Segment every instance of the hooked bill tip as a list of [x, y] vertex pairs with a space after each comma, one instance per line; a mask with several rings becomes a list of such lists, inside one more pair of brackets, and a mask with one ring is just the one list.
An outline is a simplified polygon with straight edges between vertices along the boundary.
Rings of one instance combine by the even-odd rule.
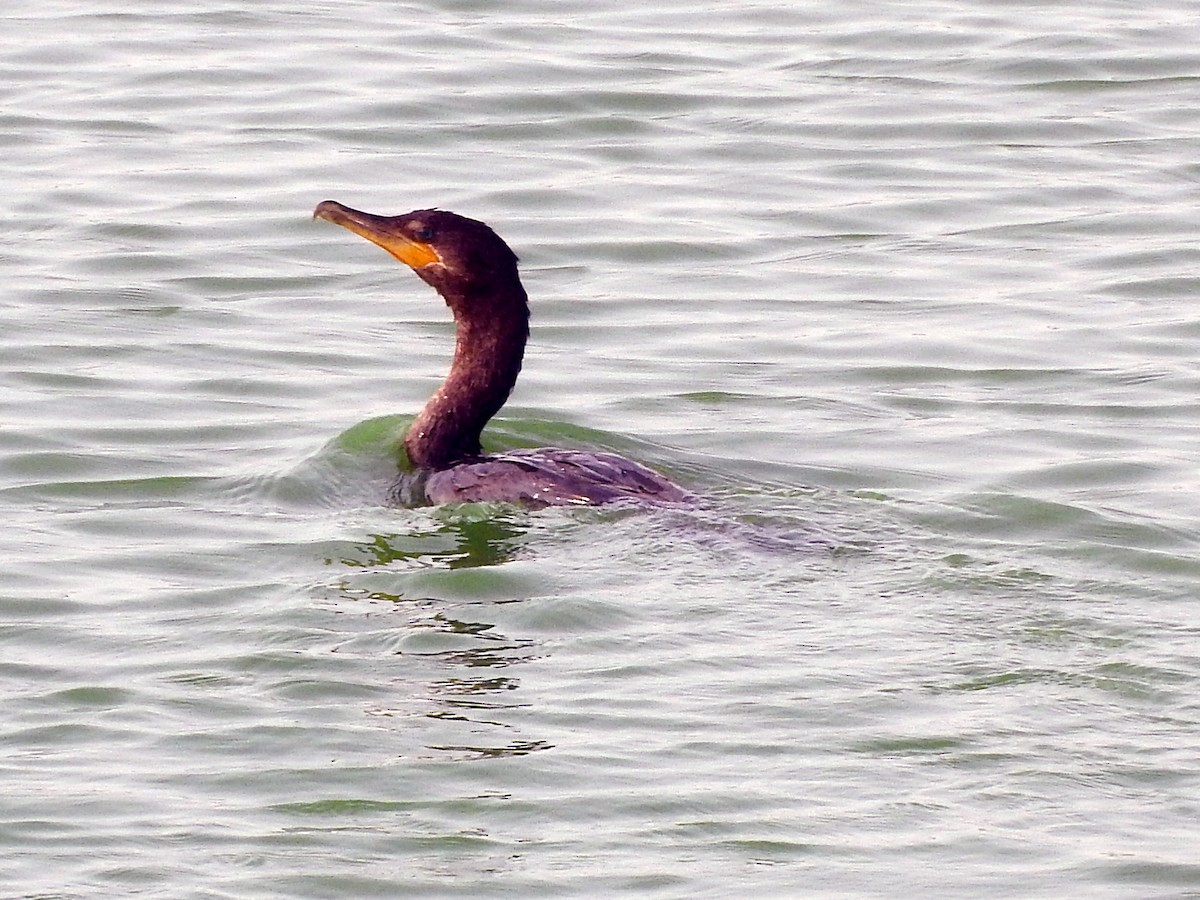
[[317, 205], [314, 210], [312, 216], [314, 220], [320, 218], [327, 218], [329, 214], [343, 209], [342, 205], [333, 200], [324, 200]]

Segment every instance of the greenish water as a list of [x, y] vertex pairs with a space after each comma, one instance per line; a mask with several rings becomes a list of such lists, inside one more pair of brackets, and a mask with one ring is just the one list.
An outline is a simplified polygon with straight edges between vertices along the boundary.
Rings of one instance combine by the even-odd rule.
[[[252, 6], [18, 3], [2, 14], [0, 140], [5, 152], [0, 325], [0, 560], [0, 896], [278, 897], [1185, 896], [1199, 893], [1200, 681], [1196, 198], [1200, 28], [1190, 5], [943, 3], [626, 7], [262, 3]], [[533, 339], [515, 395], [486, 438], [492, 448], [553, 444], [617, 450], [668, 472], [702, 496], [697, 510], [388, 509], [381, 501], [395, 470], [395, 439], [444, 374], [454, 336], [442, 301], [380, 251], [308, 217], [326, 197], [385, 214], [436, 205], [490, 222], [518, 250], [533, 303]]]

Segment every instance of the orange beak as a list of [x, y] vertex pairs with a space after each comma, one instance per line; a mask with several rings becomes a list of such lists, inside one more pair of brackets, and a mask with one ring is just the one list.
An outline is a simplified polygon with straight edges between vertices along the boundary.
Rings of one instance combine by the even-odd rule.
[[314, 210], [313, 218], [325, 220], [341, 226], [383, 248], [397, 259], [415, 270], [431, 264], [442, 264], [441, 256], [431, 244], [415, 241], [401, 231], [402, 217], [388, 217], [375, 215], [350, 208], [336, 202], [328, 200], [320, 203]]

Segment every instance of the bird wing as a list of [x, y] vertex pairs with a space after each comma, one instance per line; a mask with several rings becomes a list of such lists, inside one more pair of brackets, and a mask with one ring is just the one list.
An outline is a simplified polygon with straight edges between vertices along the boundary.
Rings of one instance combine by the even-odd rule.
[[518, 502], [533, 506], [572, 505], [596, 505], [623, 500], [660, 505], [687, 504], [692, 496], [652, 470], [616, 454], [600, 452], [553, 449], [539, 449], [498, 454], [430, 474], [425, 483], [425, 491], [430, 502], [437, 504], [487, 501]]

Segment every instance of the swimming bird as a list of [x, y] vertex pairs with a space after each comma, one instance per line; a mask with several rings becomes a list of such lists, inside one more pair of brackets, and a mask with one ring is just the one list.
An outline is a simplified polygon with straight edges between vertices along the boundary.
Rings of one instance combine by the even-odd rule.
[[483, 428], [505, 403], [518, 377], [529, 332], [528, 298], [519, 276], [517, 254], [486, 224], [448, 211], [425, 209], [390, 217], [366, 213], [332, 201], [322, 201], [312, 216], [340, 225], [376, 244], [406, 265], [442, 296], [453, 314], [456, 327], [456, 344], [449, 375], [412, 423], [403, 440], [413, 471], [403, 474], [391, 493], [392, 499], [407, 506], [486, 501], [512, 502], [538, 507], [556, 505], [592, 505], [623, 501], [653, 505], [687, 505], [692, 495], [662, 475], [615, 453], [551, 448], [483, 454], [480, 439]]

